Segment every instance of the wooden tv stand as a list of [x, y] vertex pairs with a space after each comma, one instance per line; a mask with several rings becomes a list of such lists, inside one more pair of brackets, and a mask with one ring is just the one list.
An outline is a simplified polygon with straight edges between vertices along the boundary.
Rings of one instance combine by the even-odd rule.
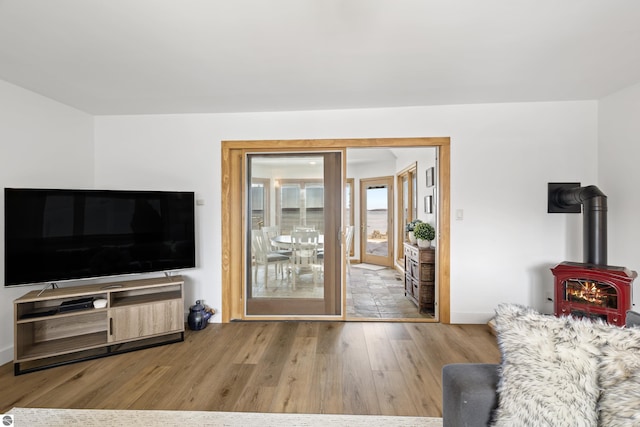
[[[184, 341], [184, 314], [183, 291], [184, 281], [181, 276], [166, 277], [51, 289], [30, 292], [14, 301], [14, 371], [16, 375], [52, 367], [175, 342]], [[94, 308], [91, 299], [106, 299], [106, 308]]]

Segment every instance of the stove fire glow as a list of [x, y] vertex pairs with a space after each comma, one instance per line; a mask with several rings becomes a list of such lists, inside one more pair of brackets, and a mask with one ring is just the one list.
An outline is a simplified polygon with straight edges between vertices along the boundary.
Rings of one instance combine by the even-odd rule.
[[603, 289], [603, 285], [592, 281], [583, 281], [578, 279], [576, 280], [570, 280], [566, 282], [567, 299], [574, 302], [583, 303], [604, 307], [615, 308], [615, 303], [613, 307], [609, 307], [609, 302], [616, 299], [611, 297], [616, 295], [614, 290], [613, 296], [612, 294]]

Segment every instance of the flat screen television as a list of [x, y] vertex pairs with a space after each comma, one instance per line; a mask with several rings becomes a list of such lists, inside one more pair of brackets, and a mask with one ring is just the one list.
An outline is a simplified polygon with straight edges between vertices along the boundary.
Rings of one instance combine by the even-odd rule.
[[194, 192], [91, 190], [4, 188], [5, 243], [4, 286], [44, 283], [129, 274], [169, 271], [195, 267]]

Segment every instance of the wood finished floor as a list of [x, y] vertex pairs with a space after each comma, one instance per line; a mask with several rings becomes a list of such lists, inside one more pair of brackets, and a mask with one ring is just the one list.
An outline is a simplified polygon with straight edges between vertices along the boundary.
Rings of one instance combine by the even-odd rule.
[[449, 325], [421, 323], [309, 322], [248, 322], [224, 324], [211, 324], [203, 331], [187, 331], [184, 342], [55, 368], [14, 377], [12, 363], [0, 366], [0, 414], [15, 406], [24, 407], [188, 410], [429, 416], [441, 417], [441, 370], [444, 364], [468, 362], [498, 362], [500, 357], [495, 339], [486, 325]]

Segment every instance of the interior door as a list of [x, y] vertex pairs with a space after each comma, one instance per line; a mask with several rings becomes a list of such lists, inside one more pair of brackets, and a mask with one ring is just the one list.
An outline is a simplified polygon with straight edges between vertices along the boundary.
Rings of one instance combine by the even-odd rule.
[[[246, 266], [245, 273], [245, 316], [342, 316], [342, 263], [341, 240], [343, 187], [342, 178], [342, 152], [272, 153], [251, 153], [246, 156], [247, 190], [245, 229]], [[316, 236], [301, 243], [297, 239], [303, 232]]]
[[389, 267], [393, 267], [393, 176], [360, 180], [360, 190], [361, 234], [360, 232], [362, 262]]

